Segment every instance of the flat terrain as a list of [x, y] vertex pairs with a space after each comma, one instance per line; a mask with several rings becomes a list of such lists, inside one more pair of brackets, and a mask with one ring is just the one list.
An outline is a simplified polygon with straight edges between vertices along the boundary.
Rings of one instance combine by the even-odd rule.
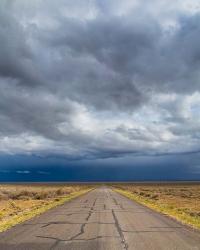
[[193, 226], [200, 229], [200, 185], [197, 183], [165, 183], [144, 184], [118, 184], [114, 186], [123, 194], [130, 198], [131, 198], [154, 209], [160, 212], [165, 213], [185, 223]]
[[0, 234], [0, 250], [12, 250], [10, 249], [29, 250], [36, 249], [40, 250], [45, 249], [68, 249], [73, 250], [77, 249], [90, 250], [98, 249], [107, 250], [129, 249], [140, 250], [200, 250], [200, 233], [189, 228], [165, 216], [155, 212], [121, 195], [106, 187], [101, 187], [62, 205], [48, 211], [41, 215], [14, 227], [5, 232]]
[[3, 231], [16, 224], [26, 220], [51, 208], [57, 205], [61, 204], [70, 199], [92, 188], [92, 186], [84, 185], [80, 185], [44, 184], [16, 185], [18, 184], [10, 185], [5, 185], [1, 184], [0, 187], [0, 232]]

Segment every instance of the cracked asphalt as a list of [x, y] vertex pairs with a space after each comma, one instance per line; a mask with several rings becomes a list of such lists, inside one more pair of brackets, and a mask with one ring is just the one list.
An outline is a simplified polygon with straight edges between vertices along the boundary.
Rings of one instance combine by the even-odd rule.
[[200, 233], [169, 218], [153, 211], [141, 205], [126, 198], [106, 187], [102, 187], [94, 190], [61, 206], [50, 210], [43, 214], [21, 224], [16, 226], [5, 232], [0, 234], [0, 250], [32, 250], [55, 249], [68, 249], [73, 250], [77, 249], [90, 250], [96, 249], [107, 250], [126, 250], [130, 249], [137, 250], [200, 250]]

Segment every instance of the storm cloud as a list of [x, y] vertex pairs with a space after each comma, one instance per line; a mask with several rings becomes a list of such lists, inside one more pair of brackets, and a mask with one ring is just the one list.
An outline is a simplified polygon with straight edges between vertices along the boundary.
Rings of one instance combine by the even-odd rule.
[[2, 0], [0, 5], [0, 154], [31, 154], [40, 156], [59, 155], [68, 159], [93, 159], [116, 158], [129, 155], [136, 156], [171, 154], [191, 152], [199, 152], [200, 126], [200, 49], [199, 43], [200, 35], [200, 6], [197, 1], [159, 1], [152, 1], [151, 4], [144, 1], [104, 1], [100, 0], [86, 1], [32, 1], [18, 0], [10, 1]]

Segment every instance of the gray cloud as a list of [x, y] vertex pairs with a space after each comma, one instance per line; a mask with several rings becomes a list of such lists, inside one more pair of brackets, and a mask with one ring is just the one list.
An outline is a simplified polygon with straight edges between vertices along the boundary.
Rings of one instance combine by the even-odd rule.
[[[121, 92], [121, 97], [126, 90], [128, 93], [132, 92], [133, 98], [138, 95], [139, 89], [146, 90], [151, 89], [162, 92], [176, 92], [183, 93], [192, 92], [199, 89], [199, 53], [198, 38], [200, 34], [199, 26], [200, 20], [199, 13], [194, 16], [177, 19], [179, 27], [174, 29], [173, 34], [162, 29], [158, 22], [157, 22], [147, 15], [145, 20], [137, 16], [115, 17], [104, 17], [100, 16], [93, 20], [84, 21], [67, 18], [63, 18], [58, 28], [47, 34], [46, 39], [48, 45], [52, 46], [53, 50], [61, 48], [66, 52], [66, 58], [68, 52], [73, 53], [78, 63], [80, 57], [89, 57], [95, 59], [109, 71], [115, 74], [117, 79], [119, 79], [121, 88], [125, 91]], [[89, 78], [92, 72], [93, 76], [98, 76], [98, 73], [88, 65], [91, 71], [87, 76], [83, 78], [84, 83], [93, 82], [93, 86], [98, 86], [99, 82], [94, 79]], [[103, 79], [104, 74], [101, 79], [103, 88], [103, 82], [109, 82], [106, 86], [109, 94], [110, 86], [113, 92], [118, 89], [118, 81], [114, 80], [116, 85], [112, 86], [112, 79]], [[124, 77], [129, 80], [124, 82]], [[88, 70], [86, 64], [84, 70]], [[133, 102], [133, 108], [135, 103]]]
[[30, 152], [40, 154], [60, 154], [74, 158], [79, 157], [94, 158], [115, 157], [130, 154], [169, 153], [190, 151], [198, 149], [200, 121], [194, 118], [200, 110], [198, 104], [200, 96], [199, 70], [200, 62], [200, 47], [198, 42], [200, 35], [200, 16], [199, 11], [186, 10], [175, 3], [172, 7], [173, 13], [168, 8], [166, 2], [161, 6], [158, 1], [154, 1], [154, 8], [142, 1], [132, 4], [128, 1], [121, 2], [105, 1], [74, 1], [58, 1], [55, 5], [54, 1], [40, 1], [29, 3], [22, 1], [16, 0], [11, 2], [1, 1], [0, 8], [0, 134], [1, 141], [0, 151], [16, 153]]
[[2, 78], [7, 78], [15, 80], [17, 83], [22, 84], [26, 86], [31, 85], [36, 85], [41, 83], [42, 81], [39, 69], [38, 69], [36, 64], [34, 64], [33, 60], [34, 56], [32, 52], [31, 48], [28, 43], [28, 35], [24, 29], [20, 24], [17, 19], [13, 17], [12, 9], [11, 6], [12, 6], [11, 2], [2, 1], [0, 5], [0, 42], [1, 46], [0, 55], [0, 74]]

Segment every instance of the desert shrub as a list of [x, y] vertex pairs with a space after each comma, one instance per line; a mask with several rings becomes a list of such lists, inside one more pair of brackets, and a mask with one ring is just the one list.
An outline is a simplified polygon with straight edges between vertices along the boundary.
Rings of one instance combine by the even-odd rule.
[[[44, 186], [24, 186], [18, 185], [20, 186], [0, 186], [0, 200], [32, 200], [30, 199], [37, 200], [43, 200], [52, 198], [52, 199], [57, 197], [67, 195], [73, 192], [78, 191], [83, 188], [82, 186], [75, 186], [77, 185], [71, 186]], [[85, 188], [88, 187], [84, 185], [84, 189]]]
[[189, 213], [190, 216], [195, 217], [200, 217], [200, 212], [193, 211]]
[[47, 199], [48, 198], [52, 197], [52, 192], [48, 192], [43, 191], [36, 193], [36, 195], [32, 198], [39, 200]]
[[28, 199], [27, 200], [32, 198], [38, 193], [36, 192], [24, 190], [20, 191], [11, 193], [10, 192], [8, 196], [10, 199], [17, 200], [24, 200]]
[[6, 200], [7, 198], [7, 196], [5, 194], [1, 193], [0, 194], [0, 202], [2, 200]]
[[158, 200], [159, 196], [158, 194], [152, 194], [151, 197], [151, 199]]
[[143, 192], [138, 192], [139, 195], [144, 196], [146, 194]]

